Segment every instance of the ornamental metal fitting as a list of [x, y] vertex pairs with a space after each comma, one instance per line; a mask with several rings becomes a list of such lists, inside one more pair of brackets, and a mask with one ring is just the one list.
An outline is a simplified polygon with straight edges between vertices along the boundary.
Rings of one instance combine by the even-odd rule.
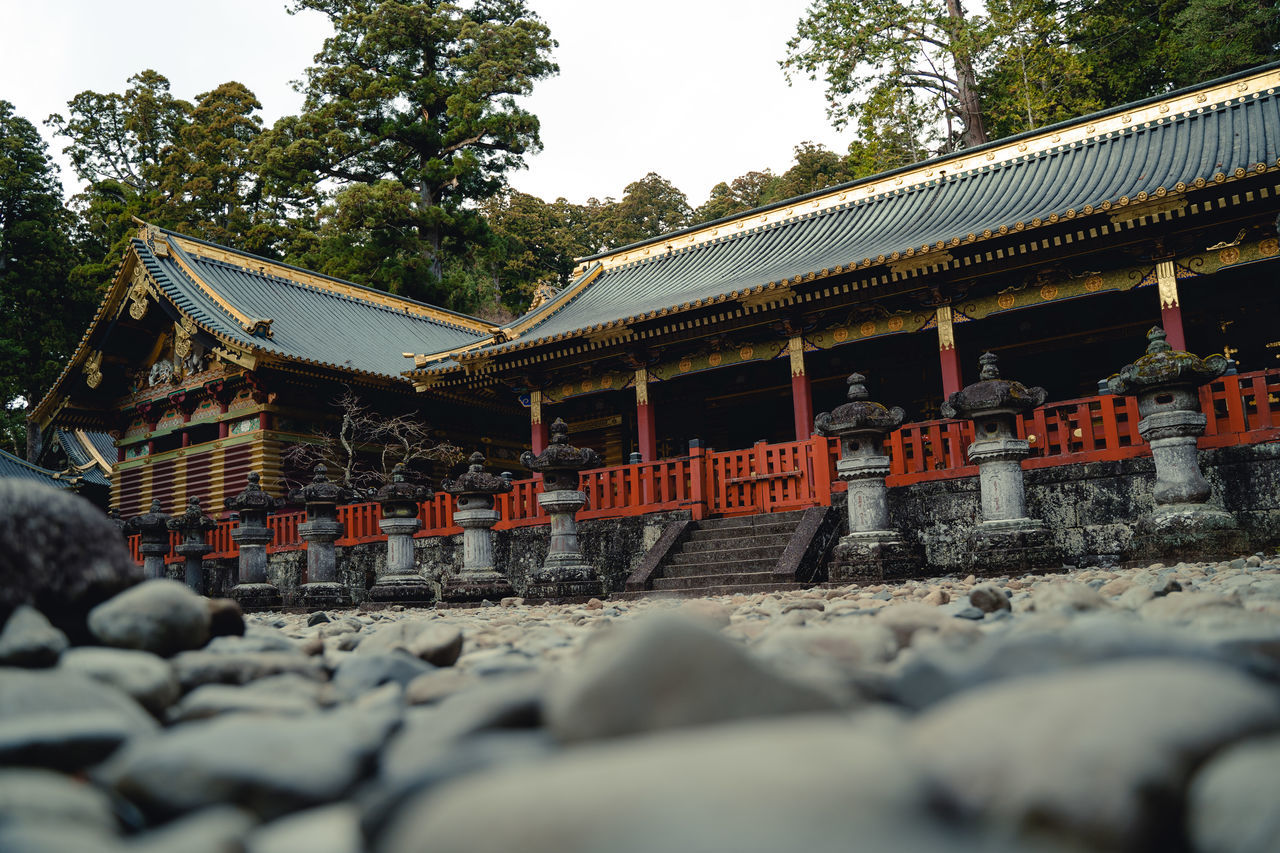
[[1110, 393], [1120, 395], [1137, 395], [1155, 388], [1180, 386], [1196, 388], [1221, 376], [1229, 369], [1229, 360], [1219, 353], [1202, 358], [1188, 352], [1175, 350], [1167, 343], [1165, 330], [1157, 326], [1147, 333], [1148, 344], [1146, 354], [1108, 378], [1105, 382]]
[[335, 504], [350, 500], [353, 495], [352, 491], [337, 483], [330, 481], [327, 476], [327, 466], [321, 463], [315, 466], [313, 478], [311, 483], [301, 488], [292, 490], [289, 494], [289, 500], [296, 503], [300, 502], [311, 505], [322, 504]]
[[601, 466], [601, 459], [593, 449], [578, 448], [568, 444], [568, 428], [563, 419], [557, 418], [550, 428], [551, 438], [550, 443], [544, 451], [536, 456], [528, 451], [521, 455], [521, 463], [530, 470], [544, 475], [546, 491], [563, 490], [578, 490], [578, 471]]
[[240, 512], [269, 512], [280, 508], [284, 502], [280, 499], [272, 496], [260, 489], [260, 473], [251, 471], [248, 475], [248, 482], [244, 490], [236, 495], [224, 500], [224, 509]]
[[485, 456], [479, 452], [475, 452], [469, 458], [470, 464], [468, 470], [452, 480], [446, 479], [441, 482], [441, 490], [454, 495], [465, 495], [469, 494], [488, 495], [510, 492], [513, 487], [510, 480], [484, 471]]
[[1040, 387], [1028, 387], [1019, 382], [1001, 379], [998, 366], [998, 357], [988, 351], [980, 356], [980, 380], [951, 395], [940, 409], [944, 417], [971, 419], [1000, 413], [1023, 414], [1043, 404], [1047, 396], [1045, 389]]
[[149, 512], [129, 519], [125, 523], [125, 531], [130, 534], [139, 533], [145, 538], [152, 538], [158, 535], [167, 537], [168, 525], [171, 517], [161, 511], [161, 503], [159, 499], [152, 499]]
[[415, 503], [433, 497], [434, 491], [427, 485], [407, 482], [406, 473], [409, 469], [403, 464], [396, 464], [393, 468], [390, 479], [374, 495], [374, 500], [384, 505], [395, 503]]
[[168, 519], [167, 525], [169, 529], [181, 532], [187, 541], [192, 541], [203, 538], [204, 532], [216, 529], [217, 523], [212, 517], [204, 513], [198, 497], [193, 496], [189, 498], [183, 514]]
[[821, 435], [838, 437], [851, 432], [873, 432], [886, 433], [900, 427], [906, 414], [901, 407], [888, 408], [877, 402], [869, 401], [869, 393], [865, 385], [866, 377], [856, 372], [848, 377], [847, 402], [836, 407], [830, 412], [820, 413], [814, 420], [815, 432]]

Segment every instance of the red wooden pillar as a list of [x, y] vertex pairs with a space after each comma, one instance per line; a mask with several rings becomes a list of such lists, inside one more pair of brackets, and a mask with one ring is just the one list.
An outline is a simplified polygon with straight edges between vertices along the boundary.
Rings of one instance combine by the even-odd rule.
[[1166, 334], [1166, 341], [1174, 350], [1185, 351], [1187, 348], [1177, 287], [1176, 272], [1172, 261], [1162, 261], [1157, 264], [1156, 271], [1161, 307], [1161, 322]]
[[548, 426], [543, 422], [542, 411], [542, 391], [533, 389], [530, 396], [531, 420], [531, 438], [532, 452], [536, 455], [540, 454], [547, 447], [549, 440]]
[[635, 375], [635, 381], [637, 416], [637, 439], [638, 449], [644, 462], [651, 462], [656, 461], [657, 455], [655, 421], [655, 412], [648, 395], [647, 368], [637, 368]]
[[939, 349], [944, 399], [962, 389], [962, 377], [955, 343], [952, 310], [950, 306], [938, 306], [936, 313], [936, 320], [938, 332]]
[[803, 338], [799, 335], [789, 338], [788, 345], [790, 358], [795, 436], [795, 441], [804, 441], [811, 437], [814, 417], [810, 381], [805, 369], [803, 350]]

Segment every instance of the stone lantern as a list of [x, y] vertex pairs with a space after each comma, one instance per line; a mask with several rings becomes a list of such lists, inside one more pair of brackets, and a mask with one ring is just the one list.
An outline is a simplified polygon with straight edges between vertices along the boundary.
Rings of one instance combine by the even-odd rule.
[[203, 568], [203, 556], [213, 550], [212, 546], [206, 543], [205, 536], [207, 532], [216, 529], [217, 523], [214, 519], [203, 512], [198, 497], [189, 498], [183, 514], [169, 519], [167, 523], [170, 530], [179, 531], [182, 536], [182, 541], [175, 549], [177, 553], [185, 558], [185, 582], [188, 587], [200, 595], [207, 594]]
[[290, 493], [290, 500], [305, 504], [307, 521], [298, 526], [299, 535], [307, 544], [307, 582], [300, 587], [304, 606], [313, 610], [344, 606], [350, 604], [350, 597], [346, 590], [337, 580], [337, 566], [335, 542], [344, 532], [344, 525], [337, 520], [337, 505], [351, 499], [351, 491], [328, 479], [326, 466], [318, 463], [311, 483]]
[[1001, 574], [1060, 565], [1060, 554], [1042, 521], [1027, 517], [1021, 460], [1030, 454], [1029, 442], [1017, 437], [1017, 417], [1043, 404], [1047, 394], [1042, 387], [1029, 388], [1018, 382], [1001, 379], [994, 353], [984, 353], [980, 358], [980, 380], [951, 395], [941, 408], [944, 417], [969, 419], [974, 422], [975, 439], [968, 449], [968, 459], [979, 467], [982, 522], [970, 533], [968, 557], [974, 571]]
[[469, 469], [456, 479], [443, 481], [440, 488], [455, 496], [454, 521], [463, 527], [463, 567], [458, 575], [445, 575], [441, 582], [443, 599], [454, 601], [470, 601], [505, 597], [511, 594], [511, 586], [507, 579], [495, 569], [492, 528], [500, 519], [500, 512], [494, 509], [495, 495], [512, 491], [512, 483], [501, 476], [486, 473], [483, 468], [485, 457], [477, 451], [471, 455]]
[[418, 572], [415, 559], [413, 536], [422, 526], [419, 516], [420, 502], [432, 497], [433, 493], [429, 487], [406, 482], [405, 465], [397, 464], [393, 469], [391, 478], [374, 496], [381, 506], [380, 530], [387, 535], [387, 553], [385, 565], [370, 590], [370, 598], [375, 601], [425, 607], [433, 602], [434, 592], [431, 582]]
[[1200, 410], [1198, 388], [1224, 374], [1230, 366], [1227, 358], [1216, 354], [1203, 358], [1171, 348], [1162, 329], [1154, 326], [1147, 334], [1149, 343], [1145, 355], [1106, 380], [1109, 392], [1137, 397], [1139, 416], [1138, 431], [1151, 447], [1156, 470], [1153, 511], [1139, 519], [1131, 546], [1131, 555], [1139, 559], [1173, 557], [1184, 559], [1216, 557], [1245, 548], [1245, 542], [1232, 515], [1208, 503], [1213, 491], [1199, 469], [1196, 439], [1203, 434], [1208, 419]]
[[238, 545], [239, 555], [237, 579], [229, 594], [247, 611], [278, 608], [283, 603], [279, 591], [267, 578], [267, 561], [266, 547], [274, 536], [267, 526], [267, 515], [282, 506], [283, 502], [260, 489], [260, 475], [256, 472], [250, 472], [245, 490], [224, 501], [225, 509], [238, 513], [239, 525], [230, 535]]
[[821, 435], [838, 437], [842, 453], [836, 467], [839, 478], [848, 484], [847, 505], [849, 534], [841, 538], [834, 552], [829, 572], [830, 582], [842, 582], [903, 578], [917, 573], [921, 566], [919, 550], [906, 543], [890, 525], [885, 478], [890, 472], [890, 460], [882, 448], [885, 437], [903, 423], [904, 411], [897, 406], [891, 409], [870, 400], [863, 375], [855, 372], [848, 377], [847, 402], [814, 419], [815, 432]]
[[602, 593], [602, 585], [595, 570], [581, 554], [576, 525], [576, 512], [584, 506], [587, 498], [585, 493], [578, 490], [579, 471], [600, 466], [600, 459], [594, 450], [574, 447], [567, 440], [568, 427], [561, 418], [550, 426], [550, 443], [542, 453], [536, 456], [526, 450], [520, 459], [527, 469], [544, 476], [544, 492], [538, 496], [539, 504], [551, 515], [551, 531], [549, 551], [543, 566], [530, 576], [524, 595], [533, 598], [557, 598], [594, 596]]
[[137, 533], [140, 537], [139, 551], [143, 555], [144, 576], [148, 579], [160, 579], [166, 577], [165, 558], [170, 552], [169, 516], [161, 511], [161, 502], [157, 499], [153, 499], [148, 513], [129, 519], [125, 524], [125, 532], [130, 535]]
[[118, 509], [114, 507], [110, 507], [107, 511], [107, 516], [110, 522], [119, 530], [122, 537], [127, 539], [128, 535], [126, 520], [121, 516]]

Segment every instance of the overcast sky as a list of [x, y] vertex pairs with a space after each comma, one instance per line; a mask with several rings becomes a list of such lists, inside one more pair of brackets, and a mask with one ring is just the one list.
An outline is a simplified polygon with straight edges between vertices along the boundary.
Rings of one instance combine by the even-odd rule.
[[[619, 4], [592, 0], [528, 0], [557, 38], [560, 75], [538, 84], [528, 106], [541, 119], [544, 150], [510, 178], [513, 187], [546, 199], [621, 196], [627, 184], [655, 170], [684, 191], [695, 206], [705, 200], [712, 185], [754, 169], [786, 170], [796, 143], [811, 139], [843, 153], [850, 136], [835, 133], [826, 121], [821, 86], [805, 81], [789, 88], [777, 63], [809, 0], [649, 0]], [[0, 99], [12, 101], [18, 113], [41, 128], [55, 153], [62, 145], [50, 137], [42, 121], [81, 90], [122, 91], [130, 75], [150, 67], [169, 77], [175, 95], [188, 100], [226, 80], [237, 80], [257, 93], [266, 123], [299, 110], [302, 98], [289, 87], [309, 64], [328, 32], [327, 20], [317, 13], [287, 15], [284, 0], [170, 0], [166, 3], [124, 5], [103, 0], [0, 0]], [[63, 180], [69, 189], [74, 180], [64, 163]]]

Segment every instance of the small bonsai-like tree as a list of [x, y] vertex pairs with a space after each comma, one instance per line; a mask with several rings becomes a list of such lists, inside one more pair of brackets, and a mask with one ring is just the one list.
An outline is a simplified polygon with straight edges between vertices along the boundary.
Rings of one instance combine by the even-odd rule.
[[290, 488], [303, 484], [316, 464], [323, 463], [329, 468], [331, 475], [362, 498], [367, 497], [390, 478], [392, 469], [401, 463], [411, 472], [424, 463], [432, 462], [452, 466], [462, 459], [461, 448], [435, 439], [428, 424], [412, 413], [389, 415], [375, 411], [348, 387], [332, 404], [340, 413], [337, 428], [318, 435], [314, 441], [291, 446], [282, 456], [287, 471], [301, 472], [299, 482], [286, 476], [285, 485]]

